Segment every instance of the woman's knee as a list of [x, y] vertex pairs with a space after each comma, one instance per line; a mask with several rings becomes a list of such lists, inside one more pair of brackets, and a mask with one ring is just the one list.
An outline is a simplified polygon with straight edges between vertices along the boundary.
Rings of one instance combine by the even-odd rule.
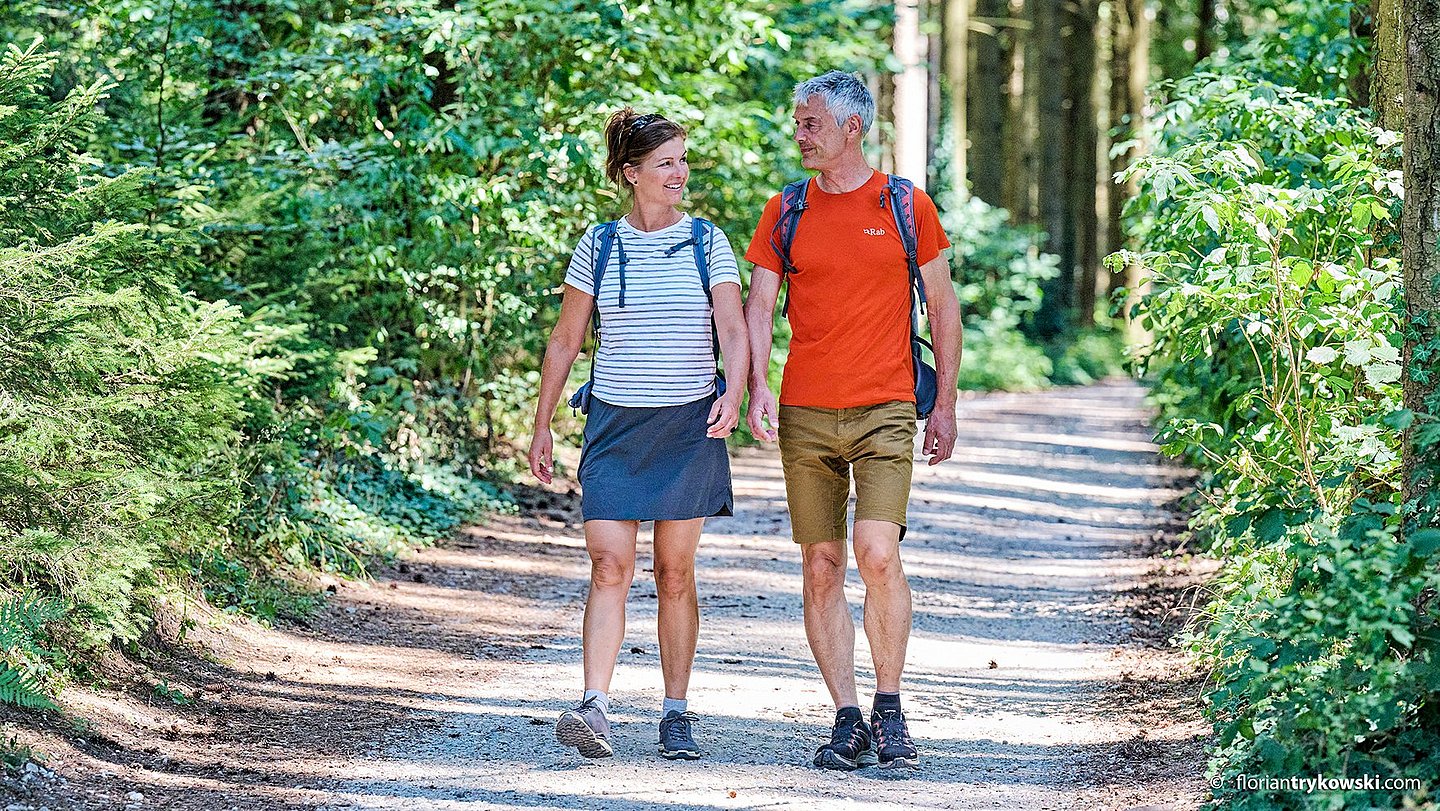
[[683, 566], [665, 566], [657, 565], [655, 571], [655, 582], [658, 595], [661, 600], [682, 600], [693, 597], [696, 590], [693, 567]]
[[603, 588], [628, 588], [633, 578], [634, 570], [634, 559], [629, 557], [607, 552], [591, 552], [591, 581], [593, 586]]

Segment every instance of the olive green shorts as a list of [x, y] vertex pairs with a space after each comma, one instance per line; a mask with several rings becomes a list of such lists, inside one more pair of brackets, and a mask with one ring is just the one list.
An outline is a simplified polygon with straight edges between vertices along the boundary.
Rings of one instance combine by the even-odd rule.
[[794, 542], [803, 544], [847, 538], [846, 513], [853, 467], [857, 501], [855, 520], [882, 520], [898, 524], [904, 536], [912, 473], [916, 419], [915, 403], [896, 401], [869, 406], [839, 409], [781, 405], [779, 409], [779, 441]]

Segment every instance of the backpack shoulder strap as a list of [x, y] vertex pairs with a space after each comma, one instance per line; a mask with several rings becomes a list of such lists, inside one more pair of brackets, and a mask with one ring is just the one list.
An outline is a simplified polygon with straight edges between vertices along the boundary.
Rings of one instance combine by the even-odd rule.
[[791, 259], [791, 252], [799, 219], [808, 206], [806, 199], [810, 182], [809, 177], [787, 184], [781, 192], [780, 211], [771, 233], [771, 245], [781, 263], [782, 276], [796, 271], [795, 267]]
[[800, 217], [808, 207], [807, 196], [811, 178], [804, 178], [788, 184], [782, 189], [779, 214], [770, 236], [771, 247], [780, 261], [782, 282], [787, 282], [784, 302], [782, 306], [782, 315], [788, 317], [788, 304], [789, 300], [788, 275], [797, 271], [790, 256]]
[[893, 175], [887, 175], [887, 192], [892, 213], [906, 258], [907, 266], [913, 293], [917, 297], [922, 311], [926, 303], [923, 281], [920, 277], [918, 262], [918, 237], [914, 206], [914, 184], [906, 178]]
[[593, 274], [593, 295], [598, 300], [600, 292], [602, 279], [609, 260], [618, 231], [618, 220], [603, 223], [596, 227], [593, 246], [597, 245], [598, 256], [592, 267]]
[[708, 264], [708, 251], [710, 242], [709, 238], [714, 227], [712, 223], [702, 218], [692, 216], [691, 238], [696, 266], [707, 301], [711, 301], [713, 305]]

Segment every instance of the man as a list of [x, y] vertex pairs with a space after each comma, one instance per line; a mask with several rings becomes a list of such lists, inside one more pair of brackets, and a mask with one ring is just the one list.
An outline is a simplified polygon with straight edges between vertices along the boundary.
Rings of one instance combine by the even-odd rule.
[[[887, 177], [868, 166], [861, 144], [876, 115], [873, 97], [853, 75], [833, 71], [797, 85], [793, 98], [797, 140], [804, 167], [814, 171], [789, 254], [788, 316], [793, 330], [778, 406], [767, 380], [774, 310], [782, 280], [781, 240], [775, 238], [782, 196], [770, 199], [745, 256], [756, 266], [745, 308], [752, 349], [749, 424], [755, 437], [780, 443], [793, 536], [802, 549], [805, 632], [837, 711], [830, 741], [818, 749], [813, 762], [820, 768], [851, 770], [875, 761], [883, 768], [914, 767], [918, 760], [901, 707], [899, 691], [911, 623], [911, 595], [898, 553], [906, 522], [917, 419], [910, 345], [910, 282], [907, 260], [891, 209], [884, 204]], [[932, 466], [950, 458], [956, 438], [955, 401], [961, 342], [959, 307], [942, 249], [949, 247], [932, 200], [918, 189], [913, 196], [919, 261], [935, 349], [938, 395], [924, 434], [923, 451]], [[864, 625], [873, 656], [877, 688], [868, 725], [861, 714], [857, 693], [854, 660], [855, 630], [843, 590], [847, 567], [846, 512], [852, 467], [857, 497], [853, 541], [858, 568], [865, 585]]]

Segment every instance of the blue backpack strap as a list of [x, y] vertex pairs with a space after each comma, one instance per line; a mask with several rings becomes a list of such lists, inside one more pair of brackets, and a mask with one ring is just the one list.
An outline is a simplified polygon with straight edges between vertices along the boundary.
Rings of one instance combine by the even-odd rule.
[[692, 216], [691, 240], [696, 266], [707, 301], [713, 302], [710, 286], [708, 263], [708, 238], [713, 224], [702, 218]]
[[[712, 308], [711, 326], [712, 330], [712, 351], [717, 366], [720, 359], [720, 347], [718, 334], [713, 315], [713, 297], [710, 284], [710, 277], [708, 265], [708, 254], [715, 225], [702, 218], [692, 217], [692, 239], [695, 262], [706, 297]], [[716, 380], [717, 395], [723, 395], [725, 391], [725, 378], [717, 369]]]
[[[592, 243], [592, 275], [593, 279], [592, 326], [595, 344], [588, 385], [593, 388], [595, 369], [595, 363], [598, 356], [600, 337], [600, 308], [599, 303], [602, 280], [614, 245], [617, 240], [618, 228], [618, 219], [597, 226]], [[624, 281], [623, 267], [624, 261], [622, 245], [622, 286]]]
[[788, 301], [789, 297], [788, 276], [797, 270], [791, 258], [791, 252], [800, 216], [808, 206], [806, 199], [810, 182], [809, 177], [788, 184], [782, 189], [779, 215], [770, 235], [770, 242], [772, 249], [780, 260], [781, 266], [782, 282], [786, 283], [785, 299], [782, 308], [782, 315], [788, 316]]

